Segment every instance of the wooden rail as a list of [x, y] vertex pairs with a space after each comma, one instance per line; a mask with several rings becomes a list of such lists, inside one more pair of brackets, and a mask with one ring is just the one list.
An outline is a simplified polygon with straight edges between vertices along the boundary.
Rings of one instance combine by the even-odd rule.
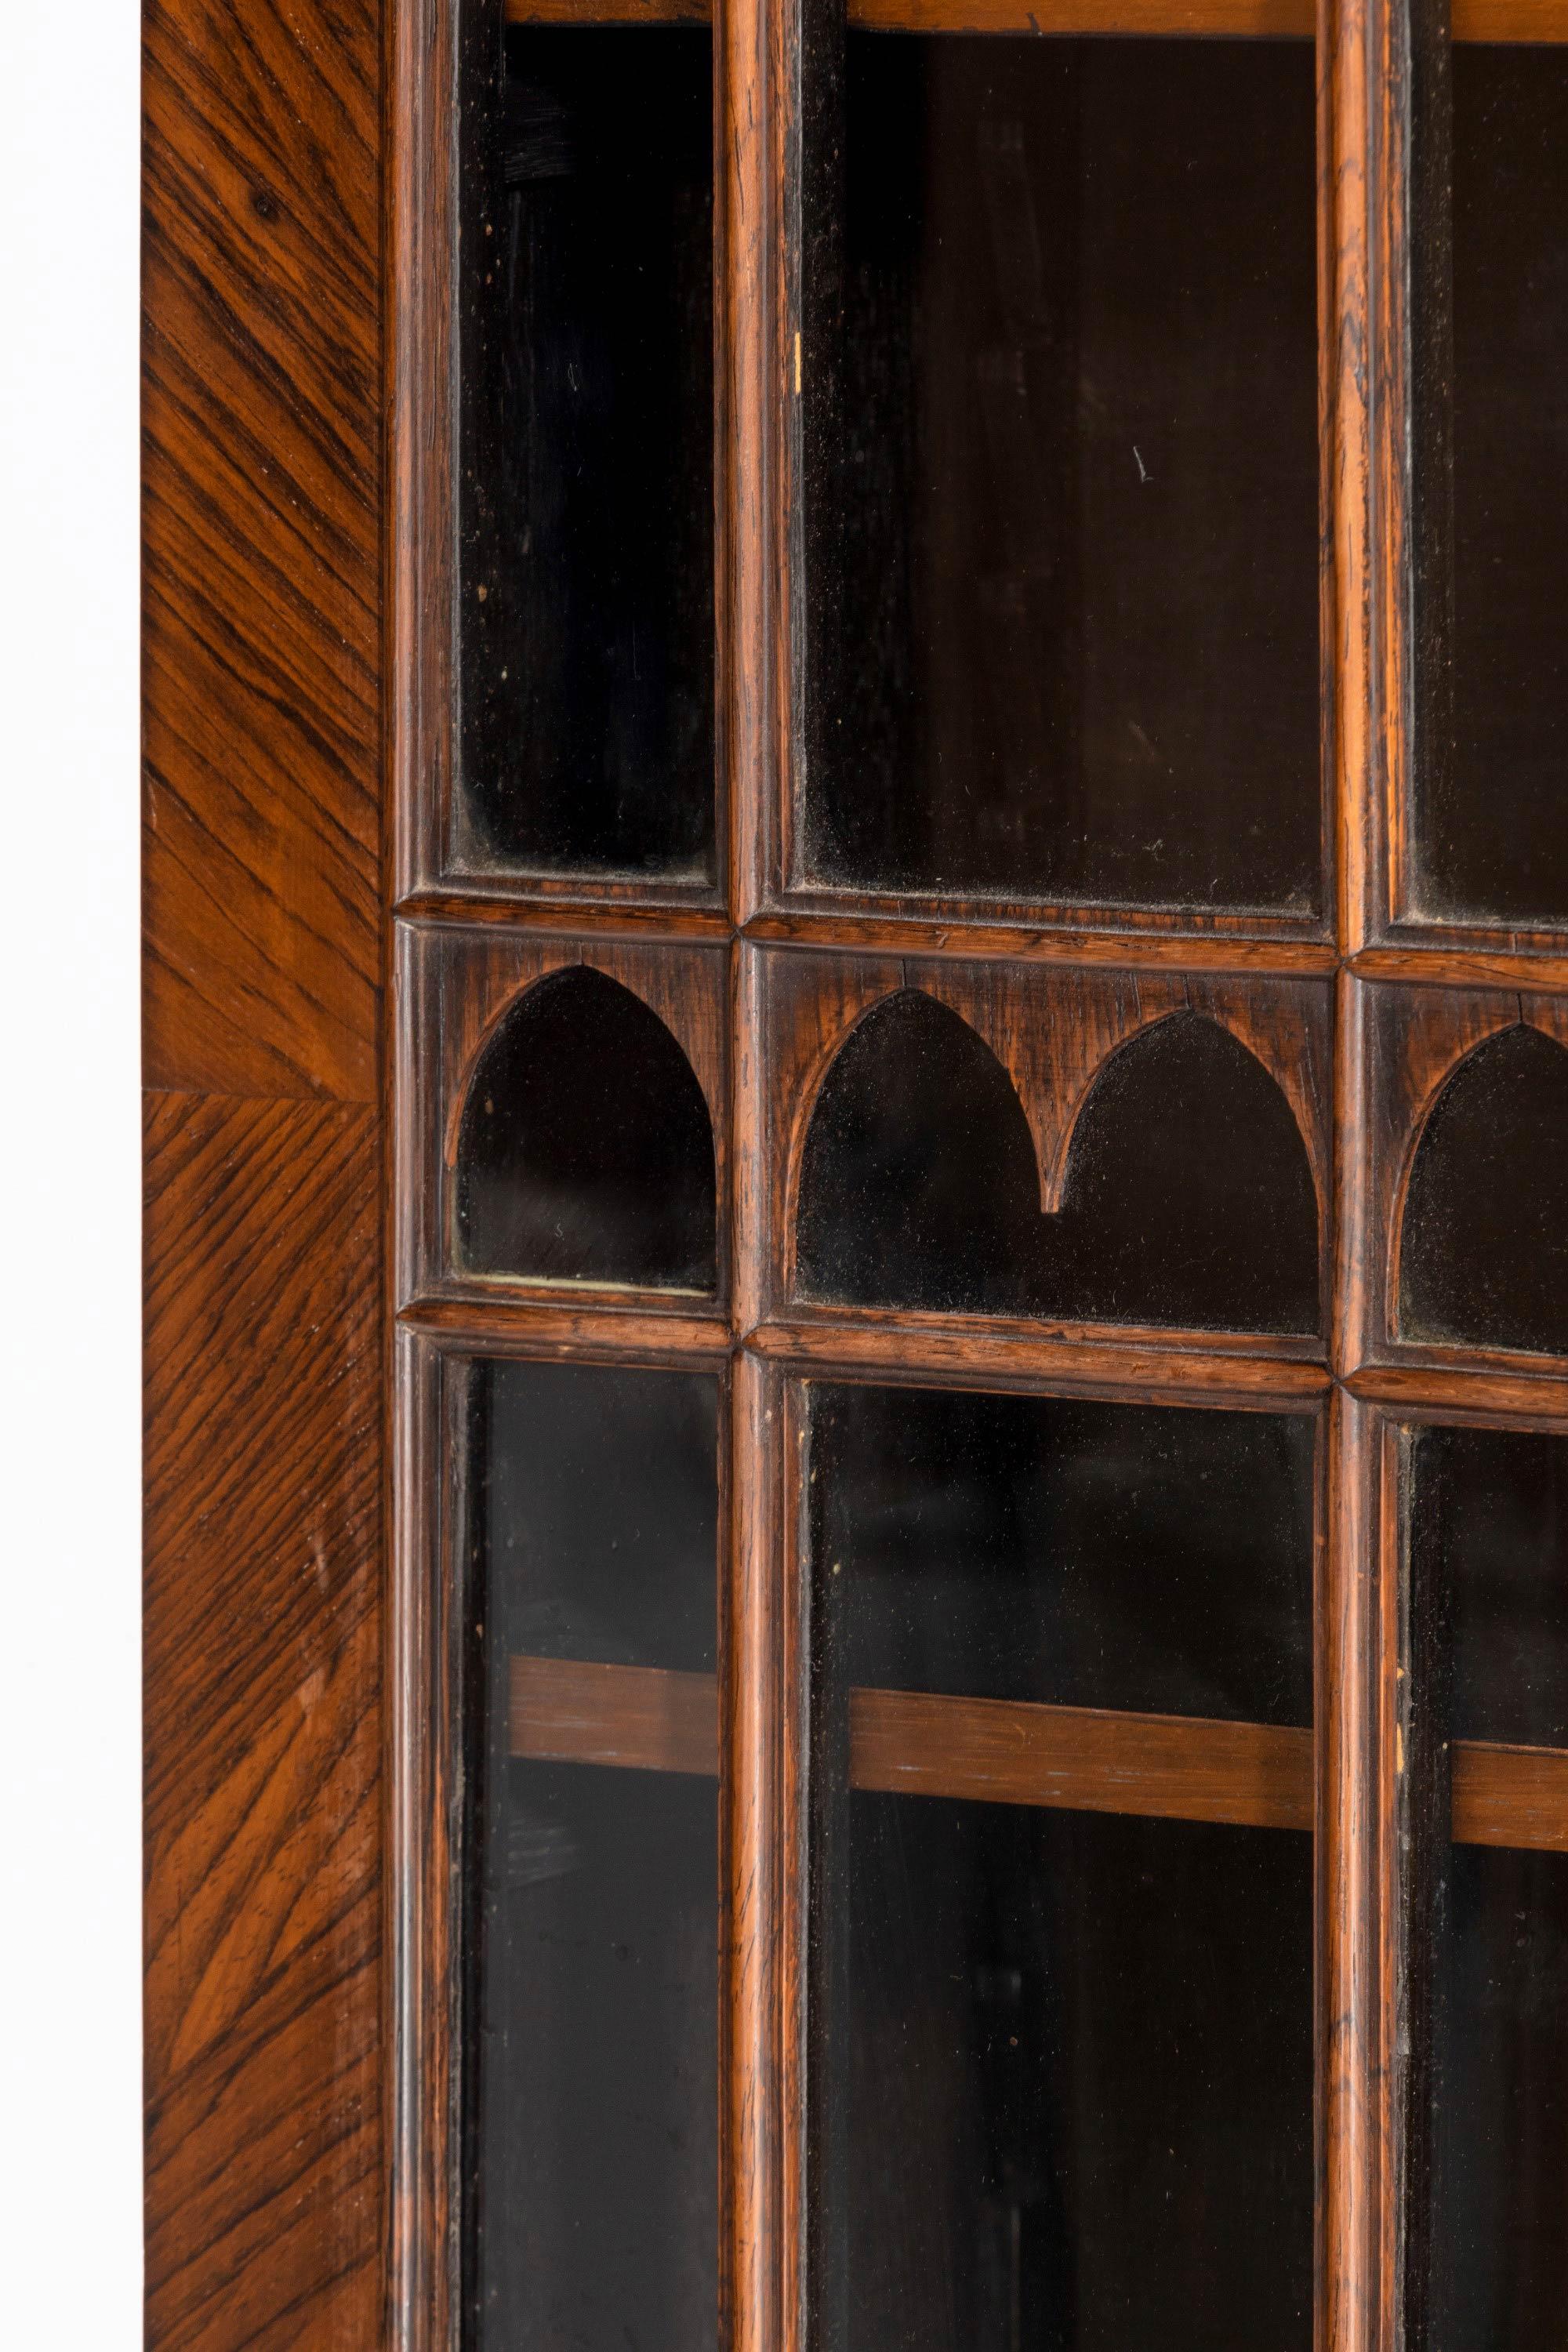
[[[1304, 1728], [877, 1689], [855, 1689], [850, 1696], [850, 1785], [866, 1790], [1309, 1831], [1313, 1822], [1313, 1734]], [[709, 1675], [515, 1655], [510, 1675], [510, 1747], [514, 1757], [716, 1776], [719, 1744], [716, 1683]], [[1568, 1752], [1466, 1741], [1456, 1745], [1453, 1764], [1453, 1834], [1458, 1843], [1568, 1853]]]
[[[1025, 0], [848, 0], [848, 23], [863, 30], [1214, 37], [1312, 37], [1316, 26], [1312, 0], [1043, 0], [1032, 6]], [[1509, 44], [1557, 43], [1568, 40], [1568, 0], [1453, 0], [1453, 31], [1456, 41]], [[707, 24], [711, 17], [708, 0], [507, 0], [507, 16], [511, 23], [568, 25]]]

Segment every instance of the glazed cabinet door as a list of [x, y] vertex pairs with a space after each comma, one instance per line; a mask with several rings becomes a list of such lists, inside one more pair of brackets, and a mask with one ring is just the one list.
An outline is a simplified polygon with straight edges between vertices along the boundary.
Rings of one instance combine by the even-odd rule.
[[1552, 0], [397, 0], [391, 147], [394, 1564], [390, 1592], [392, 2333], [404, 2352], [1547, 2352], [1568, 2299], [1568, 680], [1560, 492], [1568, 485], [1568, 15]]

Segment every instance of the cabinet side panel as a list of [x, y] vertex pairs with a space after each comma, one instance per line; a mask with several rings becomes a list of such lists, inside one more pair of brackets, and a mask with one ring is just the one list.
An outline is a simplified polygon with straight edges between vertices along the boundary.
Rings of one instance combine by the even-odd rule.
[[374, 0], [241, 8], [237, 0], [150, 0], [145, 14], [143, 532], [145, 1052], [149, 1085], [248, 1096], [375, 1100], [381, 946], [379, 758], [380, 22]]
[[378, 1330], [379, 1154], [373, 1111], [351, 1107], [166, 1096], [151, 1099], [146, 1124], [147, 1222], [146, 1884], [147, 2342], [203, 2352], [329, 2343], [345, 2352], [379, 2341], [381, 2304], [380, 1676], [381, 1407]]
[[383, 1474], [381, 333], [382, 15], [374, 0], [148, 0], [144, 14], [144, 966], [147, 1286], [145, 1737], [148, 2342], [161, 2352], [268, 2352], [307, 2344], [365, 2352], [383, 2338], [384, 2239], [381, 1686]]

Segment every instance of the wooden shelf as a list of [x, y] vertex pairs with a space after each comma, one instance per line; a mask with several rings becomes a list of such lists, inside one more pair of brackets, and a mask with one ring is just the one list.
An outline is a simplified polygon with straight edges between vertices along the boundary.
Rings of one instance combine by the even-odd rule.
[[[850, 1693], [850, 1785], [867, 1790], [1309, 1831], [1313, 1822], [1313, 1734], [1303, 1728], [876, 1689]], [[514, 1757], [716, 1776], [719, 1743], [716, 1683], [712, 1675], [514, 1655], [510, 1675], [510, 1746]], [[1457, 1843], [1568, 1853], [1568, 1752], [1471, 1742], [1456, 1744], [1453, 1767], [1453, 1830]]]
[[[1313, 37], [1316, 19], [1310, 0], [1047, 0], [1034, 7], [1019, 0], [849, 0], [848, 21], [853, 27], [868, 30], [1209, 37]], [[598, 26], [707, 24], [711, 17], [707, 0], [507, 0], [507, 19], [515, 24]], [[1568, 0], [1454, 0], [1453, 26], [1456, 41], [1518, 44], [1568, 41]]]

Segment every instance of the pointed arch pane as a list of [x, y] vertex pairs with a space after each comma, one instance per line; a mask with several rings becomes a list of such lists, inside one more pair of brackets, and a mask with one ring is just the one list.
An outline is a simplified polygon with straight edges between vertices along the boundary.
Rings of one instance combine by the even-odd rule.
[[852, 1033], [824, 1082], [805, 1145], [802, 1171], [796, 1261], [799, 1289], [809, 1297], [967, 1312], [1017, 1312], [1030, 1290], [1038, 1247], [1038, 1182], [1034, 1148], [1023, 1109], [1009, 1076], [984, 1043], [959, 1016], [920, 992], [906, 990], [876, 1007]]
[[1263, 1066], [1227, 1033], [1206, 1021], [1181, 1014], [1143, 1034], [1111, 1057], [1079, 1115], [1060, 1213], [1042, 1215], [1034, 1142], [1012, 1079], [986, 1045], [953, 1013], [910, 991], [879, 1006], [850, 1036], [823, 1086], [803, 1159], [796, 1265], [802, 1295], [854, 1303], [1214, 1328], [1310, 1332], [1319, 1326], [1318, 1202], [1304, 1145], [1288, 1103]]
[[1553, 1353], [1568, 1353], [1568, 1053], [1536, 1030], [1518, 1025], [1482, 1045], [1461, 1064], [1437, 1099], [1419, 1140], [1409, 1181], [1400, 1257], [1399, 1324], [1404, 1338]]
[[458, 1145], [457, 1205], [458, 1258], [468, 1271], [555, 1281], [582, 1281], [710, 1292], [716, 1271], [714, 1150], [707, 1105], [689, 1060], [662, 1022], [629, 991], [590, 967], [575, 966], [541, 982], [514, 1006], [480, 1057], [465, 1107]]

